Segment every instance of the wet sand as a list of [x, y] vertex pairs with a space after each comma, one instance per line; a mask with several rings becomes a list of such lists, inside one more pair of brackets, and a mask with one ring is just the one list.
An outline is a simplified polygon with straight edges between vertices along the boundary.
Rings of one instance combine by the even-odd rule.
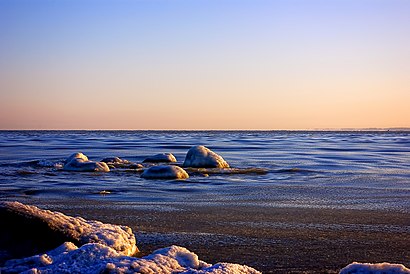
[[81, 200], [29, 200], [24, 202], [52, 210], [56, 210], [70, 215], [130, 226], [136, 234], [142, 256], [156, 249], [174, 244], [183, 246], [198, 254], [199, 258], [210, 263], [229, 262], [249, 265], [266, 273], [334, 273], [353, 261], [366, 262], [382, 262], [401, 263], [409, 266], [410, 255], [408, 251], [410, 244], [410, 217], [408, 213], [398, 212], [332, 209], [292, 208], [233, 207], [228, 204], [215, 206], [209, 205], [194, 206], [180, 205], [167, 206], [159, 205], [134, 204]]

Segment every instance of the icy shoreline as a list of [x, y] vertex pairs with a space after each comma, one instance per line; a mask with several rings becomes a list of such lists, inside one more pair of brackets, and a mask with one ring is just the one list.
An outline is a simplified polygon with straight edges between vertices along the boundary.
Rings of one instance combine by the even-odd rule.
[[[17, 202], [6, 202], [1, 205], [1, 212], [3, 216], [12, 216], [46, 224], [50, 232], [57, 232], [62, 235], [61, 239], [70, 239], [81, 244], [78, 248], [73, 242], [64, 242], [59, 246], [47, 252], [24, 258], [7, 260], [0, 270], [5, 273], [54, 273], [58, 272], [75, 273], [100, 273], [104, 272], [119, 273], [176, 273], [244, 273], [255, 274], [260, 272], [248, 266], [226, 263], [219, 263], [212, 265], [199, 260], [197, 255], [182, 247], [174, 246], [160, 249], [147, 256], [140, 258], [132, 257], [138, 250], [135, 237], [130, 227], [102, 223], [97, 221], [89, 221], [79, 217], [71, 217], [58, 212], [44, 210]], [[12, 230], [12, 218], [9, 217]]]

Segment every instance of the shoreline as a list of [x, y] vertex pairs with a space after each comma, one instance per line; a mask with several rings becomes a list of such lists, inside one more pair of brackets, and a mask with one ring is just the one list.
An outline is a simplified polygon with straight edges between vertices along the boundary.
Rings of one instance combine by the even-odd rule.
[[407, 265], [410, 260], [408, 249], [410, 242], [410, 217], [407, 213], [387, 211], [342, 209], [282, 208], [266, 208], [247, 206], [217, 206], [173, 205], [172, 210], [161, 210], [161, 207], [147, 207], [135, 205], [128, 208], [124, 204], [107, 201], [83, 200], [61, 200], [29, 199], [22, 202], [53, 210], [60, 211], [68, 215], [115, 224], [127, 225], [132, 228], [137, 238], [137, 245], [141, 251], [141, 257], [156, 249], [175, 244], [186, 247], [196, 253], [202, 259], [211, 263], [222, 261], [248, 265], [265, 273], [299, 273], [336, 272], [353, 261], [364, 262], [387, 262]]

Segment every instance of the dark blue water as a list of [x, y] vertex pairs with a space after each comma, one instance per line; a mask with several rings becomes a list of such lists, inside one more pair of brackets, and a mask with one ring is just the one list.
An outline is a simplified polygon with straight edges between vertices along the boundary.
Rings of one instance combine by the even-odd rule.
[[[389, 210], [410, 212], [410, 132], [299, 132], [277, 131], [267, 132], [249, 131], [220, 132], [216, 131], [39, 131], [0, 131], [0, 199], [81, 199], [117, 201], [132, 206], [145, 207], [153, 206], [169, 209], [178, 204], [203, 205], [242, 205], [270, 207], [343, 208]], [[175, 155], [179, 163], [182, 163], [189, 148], [199, 144], [207, 146], [225, 158], [230, 165], [239, 168], [258, 167], [267, 169], [268, 174], [249, 174], [194, 176], [185, 181], [165, 180], [147, 180], [140, 178], [139, 173], [119, 170], [107, 173], [68, 172], [37, 164], [37, 160], [46, 160], [52, 163], [62, 161], [73, 153], [81, 151], [92, 160], [98, 161], [105, 157], [116, 156], [138, 162], [153, 154], [169, 152]], [[111, 191], [109, 195], [100, 195], [101, 190]]]

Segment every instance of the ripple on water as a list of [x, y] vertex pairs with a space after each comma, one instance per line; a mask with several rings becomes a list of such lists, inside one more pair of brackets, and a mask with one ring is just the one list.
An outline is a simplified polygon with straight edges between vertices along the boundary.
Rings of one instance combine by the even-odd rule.
[[[76, 197], [95, 199], [109, 199], [134, 203], [164, 202], [181, 203], [197, 203], [214, 202], [278, 206], [375, 208], [384, 210], [397, 209], [410, 211], [410, 163], [409, 159], [410, 145], [410, 132], [298, 132], [280, 131], [265, 132], [261, 131], [227, 132], [205, 131], [193, 132], [163, 131], [4, 131], [0, 133], [0, 199], [17, 195], [69, 199]], [[193, 176], [184, 182], [170, 180], [162, 181], [147, 181], [140, 178], [140, 170], [118, 170], [105, 174], [60, 171], [56, 164], [75, 152], [81, 151], [95, 161], [108, 157], [116, 156], [135, 162], [140, 162], [147, 156], [165, 152], [173, 153], [181, 164], [190, 146], [202, 144], [208, 146], [223, 157], [234, 168], [223, 170], [202, 169], [188, 170]]]

